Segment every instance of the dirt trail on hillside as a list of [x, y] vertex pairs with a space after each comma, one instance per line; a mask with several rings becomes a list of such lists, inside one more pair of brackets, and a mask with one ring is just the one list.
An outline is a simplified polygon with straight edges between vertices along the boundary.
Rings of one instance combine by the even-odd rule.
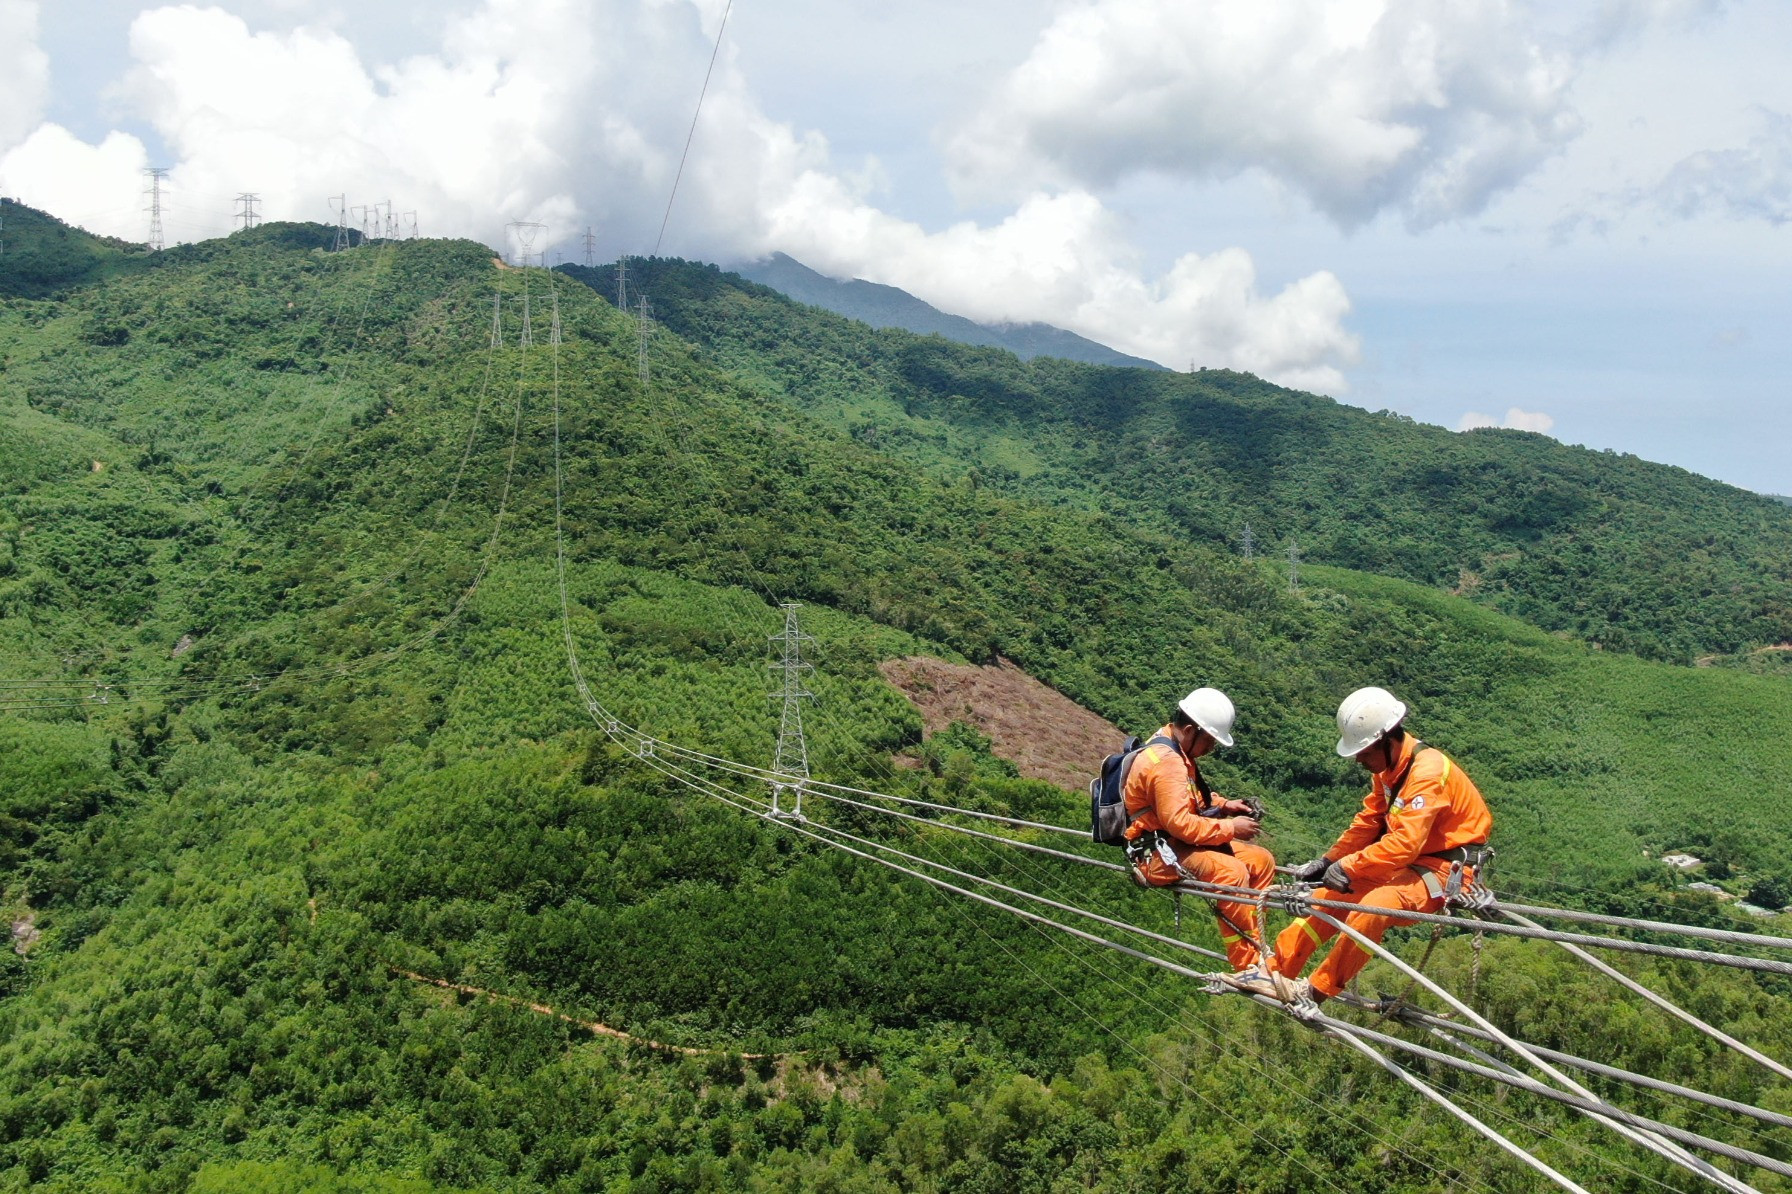
[[[581, 1028], [595, 1035], [608, 1037], [658, 1050], [689, 1056], [722, 1056], [731, 1051], [678, 1046], [636, 1036], [594, 1021], [583, 1020], [543, 1004], [477, 987], [456, 983], [391, 966], [393, 973], [413, 982], [430, 985], [462, 995], [481, 998], [522, 1008], [536, 1014], [557, 1019]], [[762, 1059], [778, 1055], [754, 1053], [732, 1054], [745, 1059]]]
[[1096, 773], [1103, 757], [1119, 748], [1126, 734], [1120, 729], [1037, 680], [1003, 658], [987, 666], [951, 664], [935, 658], [920, 656], [883, 661], [879, 671], [918, 707], [928, 734], [936, 733], [955, 721], [963, 721], [990, 737], [995, 753], [1015, 764], [1021, 774], [1073, 790], [1085, 789]]

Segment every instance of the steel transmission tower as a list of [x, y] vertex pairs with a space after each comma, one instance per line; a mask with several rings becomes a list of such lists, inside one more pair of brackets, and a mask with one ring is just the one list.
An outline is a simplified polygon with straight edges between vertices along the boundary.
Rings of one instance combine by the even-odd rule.
[[[770, 642], [780, 649], [781, 656], [767, 665], [782, 676], [781, 690], [773, 696], [783, 702], [773, 770], [776, 777], [772, 782], [772, 815], [802, 819], [801, 802], [804, 785], [809, 778], [808, 758], [801, 711], [801, 701], [814, 698], [803, 684], [804, 674], [813, 670], [813, 665], [801, 659], [803, 643], [813, 643], [813, 637], [800, 631], [797, 603], [783, 603], [780, 607], [786, 615], [782, 633], [770, 637]], [[794, 793], [795, 804], [788, 812], [780, 808], [780, 796], [786, 792]]]
[[595, 263], [596, 239], [592, 228], [588, 225], [582, 239], [585, 267], [590, 268], [594, 267]]
[[523, 306], [521, 328], [519, 338], [519, 346], [526, 348], [533, 345], [532, 325], [530, 307], [530, 297], [526, 291], [523, 296]]
[[148, 181], [145, 193], [149, 198], [148, 210], [150, 217], [147, 245], [151, 251], [162, 251], [165, 246], [162, 212], [162, 183], [170, 171], [166, 168], [147, 168], [143, 172]]
[[244, 192], [237, 195], [236, 202], [239, 208], [234, 217], [242, 222], [242, 229], [246, 231], [258, 227], [260, 220], [260, 215], [257, 209], [260, 202], [259, 194]]
[[627, 256], [619, 256], [616, 269], [616, 304], [619, 309], [626, 312], [629, 306], [627, 299], [627, 271], [626, 266]]
[[491, 349], [499, 349], [503, 346], [501, 319], [501, 295], [495, 293], [490, 345]]
[[1243, 556], [1247, 561], [1254, 559], [1254, 548], [1255, 542], [1253, 530], [1248, 522], [1243, 526], [1240, 538]]
[[644, 295], [639, 298], [637, 323], [638, 331], [638, 343], [637, 366], [638, 380], [643, 388], [648, 386], [650, 379], [649, 355], [648, 351], [649, 335], [652, 318], [652, 308], [650, 300]]
[[550, 345], [557, 347], [562, 343], [562, 330], [556, 290], [551, 292], [552, 303], [550, 327]]
[[1289, 569], [1289, 586], [1291, 591], [1299, 590], [1299, 576], [1298, 569], [1300, 557], [1297, 542], [1290, 540], [1288, 551]]
[[347, 223], [349, 210], [346, 204], [346, 194], [335, 197], [332, 201], [332, 205], [337, 214], [336, 230], [331, 252], [342, 251], [350, 247], [351, 240]]
[[532, 265], [545, 265], [545, 252], [537, 254], [533, 248], [540, 234], [546, 230], [546, 224], [534, 222], [516, 221], [507, 226], [518, 246], [518, 252], [511, 264], [526, 267]]

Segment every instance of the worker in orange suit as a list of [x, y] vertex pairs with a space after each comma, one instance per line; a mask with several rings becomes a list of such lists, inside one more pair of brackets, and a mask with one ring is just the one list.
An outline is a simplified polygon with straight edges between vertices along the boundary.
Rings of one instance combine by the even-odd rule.
[[[1458, 883], [1472, 882], [1475, 867], [1482, 862], [1492, 826], [1491, 814], [1473, 782], [1453, 759], [1404, 732], [1407, 707], [1383, 688], [1369, 687], [1352, 692], [1338, 708], [1339, 755], [1353, 758], [1371, 774], [1371, 788], [1354, 820], [1325, 855], [1293, 869], [1296, 881], [1321, 883], [1313, 897], [1353, 902], [1388, 912], [1328, 912], [1377, 943], [1391, 926], [1414, 923], [1393, 914], [1403, 911], [1435, 913], [1442, 909], [1454, 866], [1462, 865]], [[1349, 936], [1342, 936], [1311, 976], [1293, 985], [1289, 998], [1319, 1002], [1339, 994], [1367, 962], [1369, 954]], [[1277, 938], [1275, 952], [1281, 976], [1299, 977], [1315, 950], [1339, 932], [1313, 915], [1294, 920]]]
[[[1170, 722], [1147, 743], [1127, 774], [1122, 794], [1130, 823], [1126, 831], [1127, 854], [1135, 880], [1150, 886], [1170, 885], [1184, 879], [1263, 890], [1275, 880], [1275, 860], [1269, 850], [1251, 843], [1261, 830], [1247, 803], [1223, 798], [1212, 792], [1201, 775], [1196, 761], [1217, 747], [1233, 746], [1234, 705], [1222, 691], [1203, 687], [1183, 698]], [[1256, 905], [1226, 900], [1215, 905], [1225, 952], [1242, 982], [1273, 983], [1255, 942], [1262, 934]]]

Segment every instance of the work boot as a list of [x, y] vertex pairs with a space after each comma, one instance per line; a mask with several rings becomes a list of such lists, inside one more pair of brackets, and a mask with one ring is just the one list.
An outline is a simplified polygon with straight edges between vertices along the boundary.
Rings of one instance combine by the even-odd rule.
[[1261, 966], [1253, 966], [1226, 977], [1223, 981], [1240, 992], [1263, 995], [1285, 1002], [1291, 998], [1292, 986], [1286, 978], [1272, 971], [1265, 971]]

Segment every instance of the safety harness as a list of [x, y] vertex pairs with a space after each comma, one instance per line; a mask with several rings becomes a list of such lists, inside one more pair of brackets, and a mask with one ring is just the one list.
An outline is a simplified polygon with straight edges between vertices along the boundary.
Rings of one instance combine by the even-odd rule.
[[[1126, 843], [1125, 852], [1136, 881], [1143, 885], [1138, 869], [1153, 853], [1182, 879], [1192, 880], [1196, 878], [1182, 866], [1171, 844], [1176, 840], [1163, 829], [1146, 832]], [[1216, 812], [1212, 808], [1213, 792], [1196, 766], [1193, 771], [1193, 784], [1200, 798], [1201, 808], [1199, 816], [1208, 816]], [[1143, 749], [1162, 743], [1181, 754], [1180, 747], [1171, 739], [1159, 736], [1150, 740]], [[1128, 820], [1129, 827], [1149, 811], [1150, 805]]]
[[[1445, 900], [1447, 905], [1456, 903], [1461, 897], [1467, 871], [1473, 870], [1477, 876], [1477, 887], [1481, 870], [1490, 862], [1494, 852], [1485, 841], [1459, 845], [1446, 850], [1420, 854], [1421, 858], [1434, 859], [1451, 863], [1447, 879], [1440, 878], [1437, 872], [1429, 868], [1417, 868], [1430, 897]], [[1421, 740], [1415, 738], [1405, 769], [1392, 785], [1385, 789], [1389, 812], [1383, 814], [1382, 836], [1387, 834], [1389, 817], [1396, 808], [1405, 808], [1402, 793], [1421, 752], [1430, 748]], [[1454, 764], [1448, 755], [1443, 755], [1445, 767], [1439, 782], [1447, 781]]]
[[[1166, 830], [1159, 829], [1145, 832], [1127, 842], [1125, 849], [1129, 875], [1137, 886], [1148, 888], [1153, 886], [1145, 881], [1142, 868], [1153, 854], [1182, 880], [1200, 882], [1199, 878], [1183, 865], [1173, 849], [1175, 840]], [[1222, 941], [1231, 937], [1251, 941], [1265, 958], [1271, 956], [1260, 930], [1253, 932], [1238, 924], [1222, 910], [1216, 907], [1215, 914], [1231, 931], [1231, 935], [1222, 931]], [[1226, 815], [1223, 811], [1213, 807], [1213, 791], [1196, 766], [1193, 770], [1193, 784], [1200, 799], [1199, 816], [1213, 818]], [[1175, 926], [1180, 931], [1182, 915], [1182, 892], [1173, 890]], [[1162, 743], [1180, 752], [1180, 747], [1167, 738], [1157, 737], [1145, 744], [1146, 748]], [[1253, 815], [1262, 818], [1261, 803], [1250, 799]], [[1142, 809], [1129, 822], [1129, 826], [1148, 810]]]

